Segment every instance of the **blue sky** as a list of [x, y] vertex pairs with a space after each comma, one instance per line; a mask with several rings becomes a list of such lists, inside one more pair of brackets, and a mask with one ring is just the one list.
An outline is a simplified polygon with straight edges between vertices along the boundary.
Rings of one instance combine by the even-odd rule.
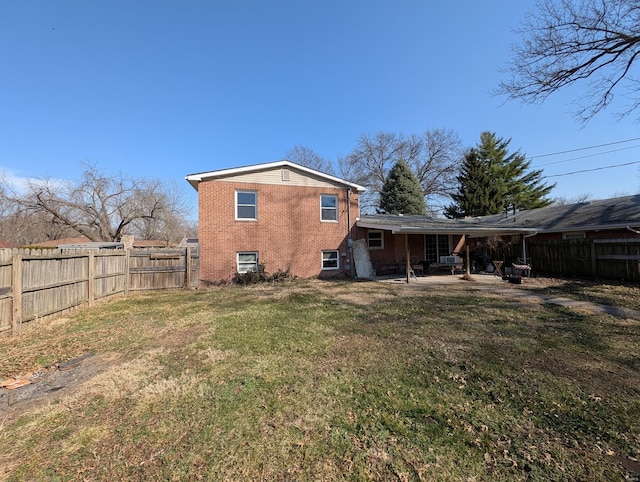
[[[0, 172], [17, 179], [34, 176], [73, 179], [82, 171], [82, 162], [91, 162], [108, 171], [135, 177], [155, 177], [183, 184], [195, 217], [195, 193], [184, 180], [186, 174], [278, 160], [295, 145], [303, 145], [332, 160], [351, 152], [360, 134], [382, 131], [410, 134], [443, 127], [457, 132], [465, 145], [474, 146], [485, 129], [511, 140], [511, 149], [535, 156], [640, 138], [640, 132], [634, 118], [616, 121], [613, 110], [601, 114], [584, 127], [573, 118], [571, 101], [579, 88], [552, 96], [541, 106], [524, 106], [492, 95], [517, 37], [513, 32], [531, 6], [530, 2], [499, 1], [427, 2], [423, 0], [281, 1], [119, 1], [26, 1], [0, 3]], [[573, 197], [588, 193], [595, 199], [640, 192], [640, 163], [627, 166], [547, 179], [558, 184], [552, 197]], [[546, 176], [640, 161], [639, 140], [557, 156], [533, 158], [532, 167], [543, 167]]]

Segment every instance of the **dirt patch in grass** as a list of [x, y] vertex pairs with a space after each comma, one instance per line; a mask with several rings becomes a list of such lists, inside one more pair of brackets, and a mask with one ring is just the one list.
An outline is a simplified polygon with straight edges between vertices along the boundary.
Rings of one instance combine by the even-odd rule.
[[[42, 409], [46, 410], [49, 405], [65, 397], [76, 395], [98, 377], [117, 364], [118, 356], [114, 353], [98, 355], [88, 353], [75, 365], [61, 369], [57, 364], [48, 368], [43, 368], [26, 374], [31, 383], [23, 387], [12, 390], [5, 388], [0, 388], [0, 419], [11, 420], [25, 413]], [[72, 362], [75, 360], [71, 359], [66, 362]]]

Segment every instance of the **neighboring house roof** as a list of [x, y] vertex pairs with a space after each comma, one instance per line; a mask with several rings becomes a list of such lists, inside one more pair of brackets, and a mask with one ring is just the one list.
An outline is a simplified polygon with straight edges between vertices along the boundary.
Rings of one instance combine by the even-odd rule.
[[391, 231], [394, 234], [464, 234], [476, 237], [515, 234], [528, 234], [537, 231], [531, 227], [513, 226], [504, 226], [492, 223], [484, 222], [478, 218], [452, 219], [435, 218], [430, 216], [412, 215], [363, 215], [356, 222], [358, 227]]
[[81, 243], [61, 244], [57, 245], [57, 248], [62, 250], [69, 249], [73, 250], [78, 249], [120, 249], [124, 248], [124, 243], [118, 242], [87, 242], [85, 243]]
[[164, 241], [165, 240], [141, 240], [135, 239], [133, 243], [133, 248], [164, 248], [170, 246], [175, 246], [176, 243]]
[[[52, 248], [63, 247], [66, 249], [86, 247], [112, 247], [116, 245], [119, 247], [123, 246], [121, 242], [92, 242], [88, 237], [77, 237], [73, 238], [66, 238], [55, 240], [50, 240], [31, 244], [28, 246], [45, 248], [46, 247]], [[144, 248], [167, 247], [167, 242], [162, 240], [139, 240], [135, 239], [133, 243], [133, 247], [140, 248]], [[170, 245], [175, 245], [175, 243], [170, 243]]]
[[559, 205], [517, 212], [513, 215], [506, 216], [505, 214], [481, 217], [481, 222], [493, 223], [502, 226], [534, 227], [540, 231], [549, 233], [560, 232], [623, 229], [630, 227], [636, 230], [640, 229], [640, 194], [629, 196], [584, 202], [575, 204]]
[[184, 178], [191, 184], [194, 189], [198, 190], [198, 184], [202, 181], [232, 177], [245, 174], [271, 170], [277, 168], [288, 168], [328, 182], [345, 186], [350, 188], [359, 192], [363, 192], [367, 189], [364, 187], [339, 178], [286, 160], [246, 166], [207, 172], [191, 174]]
[[88, 237], [76, 237], [72, 238], [66, 238], [55, 240], [51, 240], [35, 243], [28, 244], [32, 247], [55, 248], [62, 244], [66, 245], [77, 244], [85, 244], [91, 242]]
[[0, 249], [10, 248], [14, 248], [19, 246], [18, 244], [6, 241], [4, 241], [0, 240]]

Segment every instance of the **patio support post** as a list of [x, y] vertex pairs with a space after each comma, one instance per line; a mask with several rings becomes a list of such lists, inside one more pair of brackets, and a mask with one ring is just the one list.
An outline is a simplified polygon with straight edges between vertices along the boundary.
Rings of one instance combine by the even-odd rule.
[[467, 234], [464, 234], [465, 245], [466, 249], [466, 258], [465, 263], [466, 261], [465, 275], [467, 279], [470, 277], [470, 253], [469, 242], [469, 238]]
[[411, 266], [410, 263], [410, 252], [409, 247], [408, 234], [405, 234], [405, 239], [406, 261], [406, 282], [409, 283], [410, 281]]

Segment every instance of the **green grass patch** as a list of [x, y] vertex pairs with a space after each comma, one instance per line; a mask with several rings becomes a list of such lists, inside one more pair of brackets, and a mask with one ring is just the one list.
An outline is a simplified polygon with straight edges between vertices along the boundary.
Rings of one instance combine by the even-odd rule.
[[20, 357], [20, 368], [86, 351], [113, 356], [116, 362], [52, 403], [0, 421], [0, 479], [13, 480], [520, 480], [622, 480], [629, 474], [616, 457], [640, 457], [640, 323], [574, 313], [563, 308], [530, 303], [521, 305], [469, 291], [421, 289], [372, 283], [302, 281], [279, 286], [225, 287], [208, 290], [135, 297], [80, 311], [64, 322], [0, 342], [0, 347]]

